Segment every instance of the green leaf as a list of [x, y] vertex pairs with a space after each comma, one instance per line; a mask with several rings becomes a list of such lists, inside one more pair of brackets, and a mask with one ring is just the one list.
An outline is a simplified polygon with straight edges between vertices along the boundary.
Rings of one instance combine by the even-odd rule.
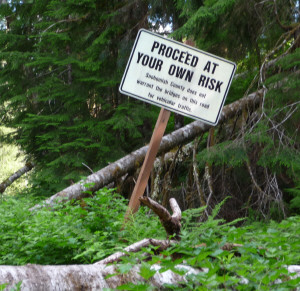
[[151, 265], [144, 263], [142, 263], [140, 269], [139, 274], [146, 280], [150, 279], [156, 272], [155, 270], [151, 270]]

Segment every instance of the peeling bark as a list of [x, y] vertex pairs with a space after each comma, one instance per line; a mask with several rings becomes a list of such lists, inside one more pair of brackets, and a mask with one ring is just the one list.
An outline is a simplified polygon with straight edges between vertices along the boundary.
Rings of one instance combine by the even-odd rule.
[[[51, 206], [55, 201], [64, 200], [79, 199], [87, 196], [86, 192], [90, 191], [94, 192], [107, 185], [117, 178], [121, 177], [132, 170], [141, 166], [149, 146], [145, 146], [137, 150], [91, 175], [77, 183], [70, 186], [52, 196], [45, 201], [43, 205], [37, 205], [30, 209], [33, 210], [44, 206]], [[161, 154], [169, 151], [176, 146], [184, 144], [189, 142], [202, 133], [208, 131], [211, 126], [200, 121], [195, 121], [163, 137], [158, 153]], [[252, 106], [257, 107], [261, 101], [262, 93], [262, 89], [224, 107], [219, 120], [220, 124], [240, 113], [242, 109], [248, 106]]]
[[30, 171], [34, 166], [34, 164], [30, 162], [27, 162], [25, 166], [20, 169], [12, 175], [7, 179], [0, 184], [0, 193], [3, 193], [6, 189], [8, 187], [16, 180], [26, 173]]

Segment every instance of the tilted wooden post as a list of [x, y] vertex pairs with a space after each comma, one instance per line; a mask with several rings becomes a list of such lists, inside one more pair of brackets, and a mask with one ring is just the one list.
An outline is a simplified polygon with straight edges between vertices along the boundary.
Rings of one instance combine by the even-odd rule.
[[139, 199], [143, 194], [147, 185], [150, 174], [157, 154], [159, 147], [167, 125], [170, 115], [170, 111], [166, 110], [167, 109], [162, 108], [158, 117], [154, 131], [150, 142], [149, 147], [142, 166], [139, 176], [131, 197], [125, 217], [125, 220], [127, 220], [130, 214], [134, 213], [138, 210], [140, 203]]

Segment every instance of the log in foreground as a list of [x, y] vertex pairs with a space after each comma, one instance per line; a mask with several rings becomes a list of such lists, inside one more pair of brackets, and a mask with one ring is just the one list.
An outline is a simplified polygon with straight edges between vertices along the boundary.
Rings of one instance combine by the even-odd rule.
[[[0, 266], [0, 287], [6, 287], [2, 290], [42, 291], [63, 290], [83, 290], [87, 291], [92, 290], [102, 290], [105, 288], [110, 288], [114, 289], [123, 284], [145, 282], [145, 279], [139, 275], [140, 269], [140, 265], [136, 265], [127, 273], [121, 275], [118, 269], [118, 265], [109, 265], [98, 263], [87, 265], [62, 265], [56, 266], [52, 265], [46, 266], [29, 264], [24, 266]], [[165, 284], [175, 284], [178, 282], [186, 281], [186, 276], [190, 274], [198, 274], [201, 272], [208, 272], [208, 269], [196, 269], [186, 265], [177, 264], [176, 269], [183, 270], [187, 273], [182, 276], [175, 273], [170, 270], [160, 273], [161, 265], [155, 264], [150, 267], [156, 272], [151, 278], [147, 280], [147, 283], [159, 289]], [[286, 267], [289, 273], [292, 274], [291, 279], [300, 277], [300, 265], [292, 265]], [[248, 279], [241, 277], [240, 284], [248, 284]], [[114, 274], [116, 276], [108, 276]], [[15, 288], [19, 285], [19, 288]]]
[[[66, 188], [47, 199], [42, 205], [37, 205], [30, 209], [31, 210], [37, 209], [44, 206], [51, 206], [54, 202], [60, 201], [84, 198], [86, 196], [85, 192], [89, 191], [94, 192], [109, 184], [115, 179], [121, 177], [132, 170], [141, 166], [149, 146], [145, 146], [128, 155], [87, 177], [86, 179]], [[202, 133], [207, 131], [211, 126], [200, 121], [195, 121], [163, 137], [158, 153], [161, 154], [169, 151], [175, 147], [189, 142]], [[219, 124], [233, 117], [241, 112], [243, 108], [250, 107], [257, 107], [260, 102], [263, 95], [263, 90], [260, 90], [232, 103], [224, 107], [219, 120]]]
[[[119, 286], [128, 283], [134, 283], [145, 282], [145, 279], [139, 275], [140, 270], [140, 266], [136, 265], [126, 274], [120, 274], [117, 264], [108, 266], [104, 264], [82, 265], [69, 265], [51, 266], [33, 265], [29, 264], [24, 266], [0, 266], [0, 285], [5, 284], [6, 288], [0, 290], [12, 290], [12, 288], [24, 291], [41, 291], [64, 290], [83, 290], [87, 291], [92, 290], [97, 291], [106, 288], [110, 288], [115, 289]], [[159, 273], [160, 265], [151, 265], [151, 269], [157, 272], [146, 282], [159, 289], [164, 284], [173, 284], [180, 281], [184, 281], [186, 275], [191, 273], [196, 274], [200, 271], [184, 265], [179, 265], [175, 267], [181, 270], [185, 270], [188, 274], [181, 276], [169, 270], [163, 273]], [[19, 283], [20, 287], [16, 288]], [[115, 274], [115, 276], [108, 276]]]

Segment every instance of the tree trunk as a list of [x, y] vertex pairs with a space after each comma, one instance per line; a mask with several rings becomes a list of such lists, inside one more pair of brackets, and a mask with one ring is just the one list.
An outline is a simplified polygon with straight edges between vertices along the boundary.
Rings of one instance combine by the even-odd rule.
[[[132, 283], [145, 282], [145, 281], [139, 274], [140, 267], [136, 264], [127, 274], [120, 274], [117, 264], [108, 266], [104, 264], [82, 265], [70, 265], [48, 266], [28, 264], [24, 266], [0, 266], [0, 285], [5, 284], [6, 288], [0, 290], [44, 291], [59, 290], [83, 290], [87, 291], [92, 290], [98, 291], [107, 288], [115, 289], [121, 285], [132, 282]], [[163, 284], [179, 282], [186, 278], [174, 273], [169, 270], [161, 274], [159, 273], [160, 265], [154, 265], [150, 268], [157, 272], [147, 282], [159, 289]], [[196, 274], [201, 271], [182, 265], [177, 265], [178, 269], [183, 269]], [[114, 276], [107, 278], [107, 276], [114, 274]]]
[[24, 174], [30, 171], [34, 166], [34, 164], [30, 162], [29, 163], [25, 163], [27, 164], [22, 168], [20, 169], [3, 182], [0, 185], [0, 193], [3, 193], [7, 187], [9, 187], [13, 182], [19, 178]]
[[[145, 146], [128, 155], [102, 169], [83, 180], [66, 188], [47, 199], [43, 204], [43, 206], [51, 206], [55, 201], [77, 199], [87, 196], [86, 191], [93, 192], [100, 189], [120, 177], [121, 177], [132, 170], [141, 166], [149, 146]], [[158, 154], [164, 153], [169, 151], [176, 146], [187, 143], [192, 140], [201, 133], [208, 131], [211, 126], [200, 121], [195, 121], [163, 137]], [[257, 107], [261, 100], [263, 93], [262, 89], [224, 107], [218, 123], [222, 123], [227, 120], [240, 113], [242, 109], [248, 106]], [[30, 209], [33, 210], [42, 207], [42, 205], [37, 205]]]

